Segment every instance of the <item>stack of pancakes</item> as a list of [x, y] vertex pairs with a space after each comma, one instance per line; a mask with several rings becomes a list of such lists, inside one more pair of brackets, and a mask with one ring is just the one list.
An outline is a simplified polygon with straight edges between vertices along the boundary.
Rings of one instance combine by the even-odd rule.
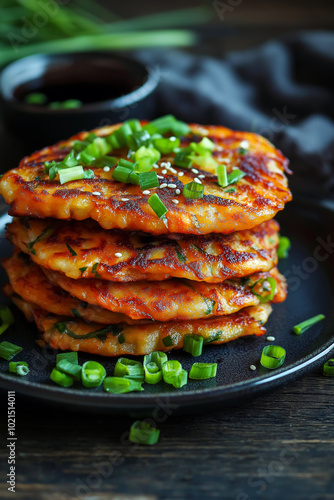
[[[272, 219], [291, 197], [284, 171], [288, 171], [286, 158], [267, 141], [256, 134], [237, 132], [222, 127], [190, 125], [190, 132], [181, 139], [181, 147], [208, 137], [214, 144], [212, 156], [217, 163], [226, 165], [228, 173], [237, 168], [247, 174], [229, 189], [220, 188], [213, 166], [176, 167], [173, 162], [175, 154], [163, 155], [154, 167], [159, 179], [160, 187], [141, 192], [140, 186], [116, 182], [112, 177], [113, 167], [90, 166], [95, 178], [70, 181], [62, 186], [58, 179], [50, 180], [45, 170], [45, 161], [60, 161], [70, 152], [74, 142], [85, 140], [86, 132], [23, 159], [18, 168], [7, 172], [0, 181], [0, 192], [11, 206], [10, 213], [15, 218], [7, 227], [7, 237], [15, 246], [13, 256], [2, 261], [10, 280], [4, 291], [30, 320], [34, 320], [44, 340], [52, 347], [112, 356], [127, 354], [147, 354], [155, 350], [166, 351], [182, 347], [184, 335], [195, 334], [202, 336], [205, 343], [220, 344], [245, 335], [261, 335], [266, 332], [264, 325], [271, 312], [271, 302], [282, 302], [286, 296], [285, 280], [276, 268], [279, 224]], [[192, 181], [204, 184], [204, 196], [200, 199], [188, 199], [183, 194], [183, 186]], [[165, 217], [159, 218], [147, 202], [153, 192], [157, 194], [168, 210]], [[107, 136], [121, 125], [94, 130], [99, 137]], [[129, 151], [124, 148], [110, 154], [126, 159]]]

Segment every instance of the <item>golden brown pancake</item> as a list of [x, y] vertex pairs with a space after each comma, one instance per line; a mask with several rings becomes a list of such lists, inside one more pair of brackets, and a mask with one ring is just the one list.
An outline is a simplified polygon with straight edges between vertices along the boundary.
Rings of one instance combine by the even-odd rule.
[[85, 279], [73, 280], [60, 273], [44, 269], [46, 275], [51, 283], [62, 288], [79, 300], [83, 300], [93, 305], [100, 306], [114, 312], [121, 312], [133, 319], [149, 319], [157, 321], [177, 321], [192, 320], [214, 316], [227, 315], [234, 313], [243, 308], [259, 304], [259, 297], [252, 292], [252, 285], [259, 280], [265, 280], [269, 277], [273, 277], [276, 281], [276, 293], [273, 302], [282, 302], [286, 296], [286, 289], [285, 280], [276, 268], [268, 273], [258, 273], [246, 279], [227, 280], [218, 284], [211, 284], [180, 279], [175, 279], [159, 282], [132, 282], [128, 283], [110, 282], [97, 279]]
[[241, 277], [262, 271], [270, 271], [277, 263], [278, 223], [273, 220], [263, 223], [255, 228], [226, 235], [212, 233], [204, 236], [176, 235], [170, 237], [115, 230], [105, 231], [94, 221], [58, 221], [51, 219], [17, 219], [7, 226], [7, 237], [24, 252], [29, 253], [34, 262], [46, 268], [64, 273], [68, 277], [75, 279], [96, 277], [97, 272], [102, 279], [113, 281], [135, 281], [139, 280], [158, 281], [174, 277], [214, 283], [218, 283], [232, 277]]
[[[112, 179], [113, 166], [107, 173], [103, 168], [91, 167], [95, 174], [95, 178], [73, 181], [61, 185], [58, 179], [51, 181], [43, 168], [45, 161], [61, 161], [70, 151], [75, 140], [83, 140], [89, 133], [83, 132], [69, 139], [35, 153], [23, 159], [18, 167], [5, 173], [0, 182], [0, 193], [11, 206], [10, 214], [16, 216], [29, 216], [41, 218], [71, 219], [82, 220], [90, 218], [95, 220], [105, 229], [115, 228], [159, 234], [174, 233], [197, 234], [221, 233], [225, 234], [254, 227], [274, 217], [291, 198], [284, 172], [287, 168], [288, 161], [272, 144], [257, 134], [233, 131], [219, 126], [201, 126], [192, 124], [190, 134], [182, 139], [181, 145], [186, 146], [193, 141], [198, 142], [204, 134], [216, 145], [213, 154], [218, 163], [226, 163], [228, 174], [235, 168], [241, 169], [246, 175], [234, 185], [234, 192], [221, 188], [217, 183], [217, 178], [212, 166], [198, 167], [196, 174], [191, 170], [173, 166], [174, 155], [162, 156], [156, 172], [165, 178], [160, 183], [175, 186], [175, 188], [161, 187], [152, 189], [150, 194], [156, 192], [168, 210], [165, 220], [158, 218], [148, 203], [149, 194], [144, 195], [139, 186], [117, 182]], [[204, 196], [200, 199], [186, 199], [182, 193], [184, 185], [194, 180], [199, 175], [203, 176]], [[103, 127], [94, 131], [99, 136], [106, 136], [121, 125]], [[113, 150], [111, 155], [126, 158], [127, 151]], [[241, 143], [246, 140], [250, 143], [246, 151], [240, 150]], [[164, 174], [166, 161], [171, 161], [172, 167]], [[172, 202], [176, 197], [179, 204]], [[177, 194], [177, 188], [182, 194]]]
[[103, 325], [95, 323], [86, 323], [79, 319], [74, 320], [50, 314], [38, 308], [30, 307], [38, 328], [42, 333], [42, 337], [52, 348], [64, 350], [81, 351], [104, 356], [135, 355], [146, 355], [156, 350], [165, 351], [182, 348], [183, 344], [183, 339], [186, 334], [196, 334], [203, 337], [205, 343], [222, 344], [243, 336], [252, 335], [262, 336], [266, 331], [264, 326], [271, 312], [271, 304], [262, 304], [258, 306], [246, 308], [232, 315], [222, 317], [180, 322], [175, 321], [163, 323], [157, 322], [146, 325]]

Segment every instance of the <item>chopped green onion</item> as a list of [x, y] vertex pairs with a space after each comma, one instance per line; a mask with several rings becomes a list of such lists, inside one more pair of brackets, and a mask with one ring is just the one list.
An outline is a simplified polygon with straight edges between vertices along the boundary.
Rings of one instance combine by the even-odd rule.
[[130, 149], [134, 151], [138, 150], [141, 146], [147, 146], [151, 137], [149, 132], [147, 130], [141, 129], [141, 130], [134, 132], [128, 138], [127, 144]]
[[139, 179], [139, 175], [135, 172], [131, 172], [129, 177], [128, 182], [135, 185], [139, 185], [140, 184]]
[[192, 160], [192, 163], [204, 169], [209, 169], [207, 168], [216, 169], [217, 167], [217, 163], [212, 156], [210, 156], [206, 150], [206, 154], [200, 155], [193, 154], [189, 156], [189, 159]]
[[118, 163], [118, 167], [119, 166], [129, 169], [131, 171], [132, 171], [134, 167], [134, 163], [130, 161], [126, 160], [122, 158], [121, 158]]
[[146, 158], [150, 160], [152, 166], [154, 162], [155, 163], [160, 160], [161, 156], [160, 152], [156, 149], [152, 147], [141, 146], [137, 151], [136, 150], [133, 156], [134, 156], [135, 161], [139, 162], [141, 159]]
[[139, 176], [140, 187], [142, 191], [154, 188], [159, 187], [159, 180], [155, 171], [150, 171], [152, 172], [148, 172], [140, 173]]
[[84, 171], [82, 166], [77, 166], [73, 167], [70, 167], [66, 169], [63, 169], [58, 172], [59, 176], [59, 180], [61, 184], [82, 179], [84, 178]]
[[74, 109], [82, 106], [82, 101], [75, 99], [69, 99], [67, 100], [62, 102], [60, 107], [64, 109]]
[[214, 149], [214, 143], [207, 137], [203, 137], [203, 139], [198, 143], [200, 147], [211, 151]]
[[16, 345], [6, 341], [4, 341], [0, 343], [0, 356], [4, 359], [9, 361], [10, 360], [20, 352], [23, 350], [22, 347]]
[[157, 216], [160, 218], [164, 217], [168, 211], [168, 210], [159, 197], [155, 192], [154, 195], [153, 193], [150, 197], [149, 196], [148, 203]]
[[8, 329], [14, 322], [15, 321], [12, 313], [9, 307], [8, 306], [0, 305], [0, 318], [1, 322], [0, 331], [0, 335]]
[[72, 377], [54, 368], [51, 373], [50, 375], [50, 379], [57, 384], [63, 387], [68, 387], [72, 386], [74, 382]]
[[94, 178], [95, 174], [94, 173], [91, 169], [86, 169], [88, 170], [84, 170], [84, 179], [89, 179]]
[[122, 344], [126, 342], [126, 341], [125, 337], [123, 333], [120, 333], [122, 334], [118, 335], [117, 339], [119, 344]]
[[330, 359], [324, 364], [323, 369], [323, 375], [328, 376], [334, 376], [334, 359]]
[[77, 254], [72, 248], [69, 244], [66, 243], [66, 246], [69, 251], [70, 252], [72, 256], [77, 256]]
[[124, 377], [142, 381], [144, 380], [144, 369], [142, 363], [138, 361], [132, 359], [124, 358], [119, 358], [115, 366], [114, 373], [114, 377]]
[[162, 340], [163, 343], [165, 347], [169, 347], [173, 346], [173, 341], [171, 336], [169, 335], [165, 337]]
[[176, 388], [180, 388], [187, 384], [187, 380], [188, 374], [182, 367], [181, 363], [175, 360], [169, 360], [163, 364], [162, 369], [163, 374], [163, 378], [165, 382], [172, 385]]
[[23, 361], [18, 361], [20, 362], [10, 362], [9, 365], [9, 372], [15, 373], [16, 374], [20, 376], [24, 376], [28, 374], [30, 370], [29, 371], [28, 363], [27, 363]]
[[54, 228], [52, 227], [54, 226], [47, 226], [36, 238], [36, 239], [31, 242], [28, 243], [28, 251], [32, 253], [33, 253], [33, 248], [35, 244], [36, 243], [40, 241], [45, 240], [52, 232]]
[[184, 148], [176, 154], [174, 161], [174, 165], [185, 168], [189, 168], [192, 166], [193, 162], [189, 157], [189, 153], [188, 148]]
[[280, 236], [279, 237], [279, 243], [277, 251], [277, 255], [279, 259], [286, 258], [287, 258], [289, 254], [289, 250], [291, 246], [291, 245], [290, 241], [288, 237]]
[[61, 360], [57, 362], [56, 368], [60, 371], [66, 374], [72, 376], [75, 381], [79, 381], [81, 379], [81, 375], [82, 367], [76, 363], [71, 362], [66, 359], [61, 359]]
[[235, 188], [231, 188], [229, 189], [225, 189], [224, 192], [228, 193], [232, 193], [236, 192], [236, 189]]
[[126, 183], [128, 182], [131, 171], [131, 170], [125, 167], [118, 166], [113, 170], [112, 174], [112, 178], [117, 181], [121, 182]]
[[78, 354], [76, 351], [72, 351], [70, 352], [66, 352], [57, 354], [56, 359], [56, 360], [57, 365], [60, 361], [65, 360], [73, 364], [78, 364]]
[[156, 119], [152, 121], [143, 128], [151, 134], [158, 133], [162, 135], [169, 132], [176, 136], [182, 136], [186, 135], [190, 132], [190, 128], [186, 123], [179, 121], [172, 115], [167, 115]]
[[223, 164], [217, 166], [217, 173], [218, 183], [221, 187], [225, 187], [228, 186], [228, 180], [226, 166]]
[[126, 393], [134, 391], [141, 391], [145, 390], [141, 387], [142, 382], [128, 378], [118, 377], [108, 377], [104, 379], [103, 384], [104, 390], [111, 393], [118, 394]]
[[183, 194], [186, 198], [191, 199], [198, 199], [203, 197], [204, 190], [204, 186], [195, 182], [191, 182], [187, 184], [186, 184], [183, 189]]
[[294, 326], [293, 328], [293, 332], [299, 335], [303, 333], [315, 324], [325, 319], [325, 315], [321, 314], [319, 314]]
[[97, 261], [92, 267], [92, 272], [95, 276], [97, 278], [100, 276], [97, 270], [97, 268], [99, 264]]
[[80, 274], [81, 272], [81, 277], [82, 277], [84, 272], [87, 270], [87, 266], [85, 267], [83, 267], [79, 268]]
[[30, 104], [42, 105], [46, 104], [47, 100], [48, 100], [46, 95], [42, 93], [34, 92], [36, 93], [30, 93], [24, 98], [25, 103]]
[[136, 161], [134, 168], [134, 171], [137, 173], [149, 172], [152, 171], [153, 165], [152, 159], [148, 157], [143, 157]]
[[153, 445], [157, 443], [159, 439], [160, 431], [156, 428], [152, 426], [147, 422], [143, 421], [135, 421], [131, 427], [129, 436], [129, 440], [132, 442], [144, 445]]
[[198, 380], [203, 380], [216, 377], [217, 369], [217, 363], [194, 363], [191, 368], [189, 375], [189, 379], [190, 378]]
[[158, 138], [153, 140], [154, 147], [160, 152], [163, 154], [167, 154], [172, 152], [177, 148], [180, 146], [180, 141], [178, 138], [174, 137], [170, 137], [168, 138]]
[[154, 351], [148, 355], [144, 356], [143, 364], [145, 373], [145, 382], [151, 384], [155, 384], [159, 382], [162, 378], [162, 367], [164, 363], [169, 359], [166, 354], [160, 351]]
[[238, 149], [238, 153], [241, 155], [243, 155], [247, 153], [247, 149], [243, 147], [241, 147]]
[[203, 346], [203, 337], [193, 334], [187, 334], [184, 336], [183, 343], [183, 350], [186, 352], [190, 353], [191, 355], [196, 357], [201, 355], [202, 354]]
[[88, 361], [82, 366], [82, 370], [81, 374], [82, 378], [82, 382], [85, 387], [97, 387], [101, 385], [106, 376], [106, 371], [104, 367], [100, 363], [93, 361]]
[[[252, 285], [251, 288], [252, 293], [259, 299], [261, 303], [265, 303], [270, 301], [273, 300], [276, 290], [276, 280], [272, 277], [268, 276], [270, 277], [264, 278], [262, 278]], [[270, 288], [270, 289], [266, 286], [267, 282], [269, 284]]]
[[239, 169], [235, 169], [229, 174], [228, 175], [228, 185], [232, 184], [237, 182], [245, 176], [246, 176], [246, 173], [243, 172]]
[[270, 369], [275, 369], [279, 367], [284, 363], [286, 355], [285, 349], [279, 346], [271, 345], [264, 347], [262, 353], [260, 362], [263, 367]]

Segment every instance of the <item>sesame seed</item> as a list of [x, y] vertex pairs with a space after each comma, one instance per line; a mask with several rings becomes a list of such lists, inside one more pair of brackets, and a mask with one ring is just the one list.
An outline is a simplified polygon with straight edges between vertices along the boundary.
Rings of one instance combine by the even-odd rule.
[[180, 189], [176, 189], [175, 193], [178, 195], [181, 193]]
[[148, 190], [144, 190], [142, 193], [145, 195], [149, 195], [150, 193], [150, 191]]
[[206, 176], [202, 174], [197, 177], [200, 179], [204, 179], [205, 177]]
[[177, 174], [177, 170], [176, 170], [172, 167], [166, 167], [168, 170], [174, 174]]
[[127, 198], [120, 198], [122, 199], [120, 200], [125, 202], [130, 200]]
[[242, 140], [244, 141], [241, 141], [239, 146], [242, 148], [246, 148], [245, 149], [249, 148], [250, 145], [248, 141], [246, 140]]
[[255, 371], [256, 370], [256, 366], [254, 365], [250, 365], [249, 369], [250, 367], [250, 370]]
[[174, 189], [178, 186], [175, 184], [168, 184], [167, 187], [171, 189]]
[[181, 171], [179, 173], [178, 171], [178, 176], [181, 177], [185, 174], [183, 173], [185, 172]]
[[160, 175], [157, 174], [157, 177], [160, 179], [164, 179], [164, 177]]
[[110, 167], [108, 166], [106, 166], [102, 169], [106, 172], [110, 171]]
[[222, 162], [229, 163], [231, 161], [230, 158], [220, 158], [221, 163]]
[[172, 165], [171, 164], [170, 162], [161, 162], [161, 166], [162, 168], [164, 167], [168, 168]]
[[197, 178], [197, 177], [193, 179], [195, 180], [194, 181], [198, 184], [202, 184], [202, 182], [200, 181], [201, 180]]
[[167, 187], [167, 183], [163, 183], [158, 187], [163, 188]]
[[160, 168], [158, 164], [154, 163], [153, 166], [153, 167], [157, 169], [158, 168]]
[[120, 258], [122, 257], [122, 253], [117, 252], [116, 254], [115, 252], [115, 257]]
[[196, 174], [200, 173], [199, 172], [196, 168], [192, 168], [191, 171]]
[[174, 204], [178, 204], [180, 202], [176, 199], [172, 199], [172, 201]]
[[96, 191], [91, 193], [94, 195], [99, 196], [102, 195], [100, 194], [102, 193]]
[[275, 337], [273, 336], [269, 336], [265, 339], [268, 341], [275, 341]]
[[167, 170], [165, 168], [163, 171], [162, 169], [162, 174], [165, 174], [163, 175], [167, 174]]

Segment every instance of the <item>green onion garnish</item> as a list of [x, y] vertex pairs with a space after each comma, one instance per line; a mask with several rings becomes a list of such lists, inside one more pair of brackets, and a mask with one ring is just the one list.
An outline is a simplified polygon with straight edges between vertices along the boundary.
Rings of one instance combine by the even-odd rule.
[[28, 363], [27, 363], [23, 361], [18, 361], [20, 362], [10, 362], [9, 365], [9, 372], [15, 373], [16, 374], [20, 376], [24, 376], [28, 374], [30, 370], [29, 371]]
[[164, 363], [169, 359], [166, 354], [160, 351], [154, 351], [148, 355], [144, 356], [143, 364], [145, 373], [145, 382], [151, 384], [155, 384], [159, 382], [162, 378], [162, 367]]
[[130, 161], [126, 160], [122, 158], [121, 158], [118, 163], [118, 166], [126, 168], [132, 171], [134, 167], [134, 163]]
[[[161, 156], [160, 152], [156, 149], [152, 147], [141, 146], [137, 151], [133, 154], [135, 161], [139, 163], [139, 171], [140, 169], [140, 164], [143, 159], [148, 160], [150, 165], [151, 165], [151, 169], [153, 164], [160, 160]], [[140, 170], [143, 171], [145, 170]]]
[[97, 387], [101, 385], [106, 376], [106, 371], [104, 367], [100, 363], [93, 361], [88, 361], [82, 366], [82, 370], [81, 374], [82, 378], [82, 382], [85, 387]]
[[4, 341], [0, 343], [0, 357], [1, 357], [6, 360], [9, 361], [20, 352], [23, 350], [22, 347], [16, 345], [6, 341]]
[[159, 187], [159, 180], [155, 171], [152, 171], [148, 172], [140, 173], [139, 176], [140, 187], [142, 191], [154, 188]]
[[87, 270], [87, 266], [85, 267], [83, 267], [79, 268], [80, 274], [81, 272], [81, 277], [82, 277], [84, 272]]
[[188, 148], [184, 148], [176, 154], [174, 161], [174, 165], [185, 168], [189, 168], [191, 167], [193, 162], [189, 157], [189, 152]]
[[72, 248], [69, 244], [66, 243], [66, 246], [72, 256], [77, 256], [77, 254]]
[[119, 166], [118, 166], [113, 170], [112, 174], [112, 178], [117, 181], [120, 182], [127, 183], [131, 172], [131, 170], [125, 167]]
[[303, 333], [315, 324], [325, 319], [325, 315], [321, 314], [319, 314], [294, 326], [293, 328], [293, 332], [299, 335]]
[[148, 203], [157, 216], [160, 218], [164, 217], [168, 211], [168, 210], [164, 204], [156, 193], [153, 193], [148, 199]]
[[118, 335], [117, 339], [119, 344], [122, 344], [126, 342], [126, 339], [123, 333], [119, 334], [121, 335]]
[[142, 383], [141, 381], [135, 380], [129, 378], [117, 377], [108, 377], [104, 379], [103, 384], [104, 390], [111, 393], [118, 394], [126, 393], [134, 391], [142, 391], [144, 390], [141, 385]]
[[25, 97], [24, 102], [28, 104], [43, 105], [48, 101], [47, 97], [45, 94], [37, 92], [33, 93], [30, 93]]
[[56, 358], [56, 362], [57, 364], [62, 360], [66, 360], [69, 362], [73, 364], [78, 364], [78, 354], [76, 351], [72, 351], [70, 352], [66, 352], [57, 354]]
[[238, 153], [241, 155], [243, 155], [247, 153], [247, 149], [243, 147], [241, 147], [238, 149]]
[[217, 363], [194, 363], [191, 368], [189, 375], [189, 379], [190, 378], [198, 380], [203, 380], [216, 377], [217, 369]]
[[124, 377], [129, 378], [143, 382], [144, 380], [144, 369], [142, 363], [138, 361], [132, 359], [124, 358], [119, 358], [115, 366], [114, 373], [114, 377]]
[[251, 286], [251, 290], [254, 295], [258, 298], [261, 303], [265, 303], [271, 301], [274, 297], [276, 290], [276, 280], [270, 276], [266, 278], [262, 278], [256, 282]]
[[77, 99], [69, 99], [67, 100], [62, 102], [61, 104], [61, 108], [66, 109], [74, 109], [82, 106], [83, 102]]
[[72, 377], [54, 368], [51, 373], [50, 375], [50, 379], [57, 384], [63, 387], [68, 387], [72, 386], [74, 382]]
[[143, 128], [151, 134], [159, 133], [160, 134], [171, 133], [175, 136], [182, 136], [187, 135], [190, 131], [189, 126], [185, 123], [178, 120], [172, 115], [165, 115], [165, 116], [155, 119], [148, 124]]
[[203, 137], [203, 138], [198, 144], [198, 146], [206, 150], [208, 150], [212, 151], [214, 148], [214, 143], [207, 137]]
[[189, 353], [193, 356], [199, 356], [202, 354], [203, 346], [203, 337], [193, 334], [187, 334], [184, 336], [183, 343], [183, 349], [184, 351]]
[[228, 180], [226, 166], [223, 164], [217, 166], [217, 173], [218, 183], [221, 187], [225, 187], [229, 185]]
[[286, 355], [285, 349], [279, 346], [271, 345], [264, 347], [262, 353], [260, 362], [263, 367], [270, 369], [275, 369], [279, 367], [284, 363]]
[[84, 171], [82, 166], [80, 165], [81, 166], [76, 166], [65, 169], [63, 169], [58, 172], [59, 176], [59, 180], [61, 184], [63, 184], [72, 181], [79, 180], [84, 178]]
[[152, 426], [147, 422], [143, 421], [136, 421], [131, 427], [129, 436], [129, 440], [132, 442], [144, 445], [153, 445], [157, 443], [159, 439], [160, 431], [156, 428]]
[[330, 359], [324, 364], [323, 369], [323, 375], [328, 376], [334, 376], [334, 359]]
[[204, 190], [204, 186], [195, 182], [191, 182], [187, 184], [186, 184], [183, 189], [183, 194], [186, 198], [191, 199], [198, 199], [203, 197]]
[[289, 250], [291, 246], [291, 245], [290, 241], [288, 237], [280, 236], [279, 237], [279, 243], [277, 251], [277, 255], [279, 259], [286, 258], [287, 258], [289, 254]]
[[66, 359], [61, 359], [56, 365], [57, 370], [58, 370], [72, 377], [75, 381], [79, 381], [81, 378], [81, 373], [82, 369], [81, 366], [76, 363], [71, 362]]
[[171, 138], [158, 138], [153, 140], [154, 147], [159, 151], [164, 154], [167, 154], [172, 152], [177, 148], [180, 146], [180, 141], [178, 138], [174, 137], [169, 137]]
[[1, 322], [0, 331], [0, 335], [10, 327], [14, 322], [15, 321], [12, 313], [8, 306], [1, 305], [0, 308], [0, 318]]
[[235, 169], [229, 174], [228, 175], [228, 185], [232, 184], [237, 182], [245, 176], [246, 176], [246, 173], [241, 171], [240, 169]]
[[181, 363], [175, 360], [169, 360], [163, 364], [162, 369], [163, 374], [163, 378], [165, 382], [172, 385], [176, 388], [180, 388], [187, 384], [187, 380], [188, 374], [182, 367]]

